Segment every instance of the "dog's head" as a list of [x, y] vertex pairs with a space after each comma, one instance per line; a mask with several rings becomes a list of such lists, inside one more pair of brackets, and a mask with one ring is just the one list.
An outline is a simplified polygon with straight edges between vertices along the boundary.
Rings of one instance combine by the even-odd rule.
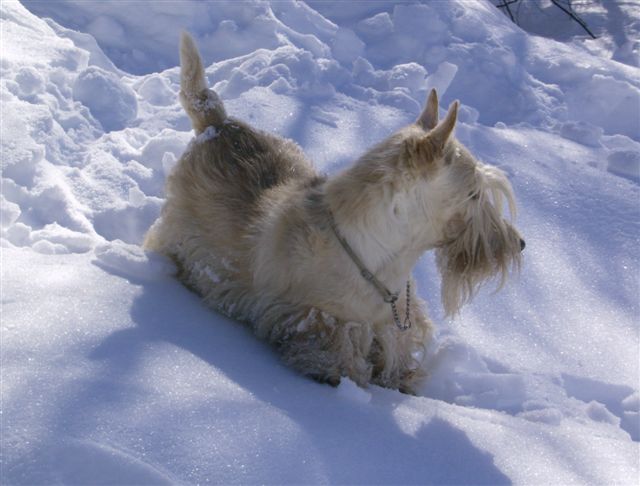
[[[512, 220], [515, 216], [516, 207], [511, 185], [503, 172], [496, 168], [477, 161], [469, 152], [452, 134], [456, 122], [458, 103], [454, 101], [442, 123], [438, 121], [438, 99], [434, 89], [430, 95], [425, 108], [415, 125], [423, 134], [416, 133], [413, 127], [407, 141], [407, 161], [411, 167], [418, 168], [422, 180], [419, 192], [421, 203], [438, 229], [439, 239], [435, 245], [437, 262], [442, 278], [442, 299], [445, 310], [448, 314], [455, 314], [465, 302], [473, 296], [481, 284], [495, 277], [503, 285], [510, 270], [519, 268], [521, 256], [525, 243], [510, 221], [503, 217], [504, 205], [506, 201]], [[432, 217], [435, 210], [440, 217]]]
[[503, 216], [504, 203], [507, 203], [511, 219], [515, 218], [516, 206], [511, 186], [504, 173], [496, 168], [477, 161], [453, 135], [457, 117], [458, 103], [454, 101], [443, 121], [438, 121], [438, 100], [436, 92], [432, 90], [424, 110], [416, 122], [400, 130], [365, 156], [370, 171], [372, 163], [379, 174], [385, 174], [381, 178], [395, 186], [393, 193], [404, 194], [393, 203], [393, 218], [402, 212], [411, 225], [412, 237], [420, 240], [421, 250], [435, 249], [442, 280], [442, 299], [445, 310], [450, 315], [458, 312], [461, 306], [473, 296], [481, 284], [496, 277], [501, 287], [511, 270], [519, 268], [524, 241], [510, 221]]

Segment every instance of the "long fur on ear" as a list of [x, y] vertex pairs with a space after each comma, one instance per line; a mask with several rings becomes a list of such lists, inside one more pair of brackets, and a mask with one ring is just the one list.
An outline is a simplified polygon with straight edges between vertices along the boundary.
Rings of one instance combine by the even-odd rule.
[[180, 101], [191, 120], [194, 131], [198, 134], [203, 132], [209, 126], [220, 127], [227, 117], [224, 105], [216, 93], [208, 88], [202, 63], [198, 50], [193, 39], [188, 33], [183, 31], [181, 37], [180, 50], [181, 72], [181, 80]]
[[515, 200], [510, 183], [502, 172], [495, 168], [484, 166], [477, 176], [483, 178], [483, 191], [477, 204], [467, 206], [464, 228], [461, 233], [436, 250], [436, 261], [442, 277], [441, 293], [443, 306], [447, 315], [456, 315], [461, 307], [473, 297], [483, 283], [495, 277], [498, 279], [498, 291], [504, 284], [510, 271], [519, 269], [521, 262], [520, 252], [521, 248], [520, 238], [517, 232], [502, 218], [503, 204], [506, 201], [512, 217], [515, 218]]

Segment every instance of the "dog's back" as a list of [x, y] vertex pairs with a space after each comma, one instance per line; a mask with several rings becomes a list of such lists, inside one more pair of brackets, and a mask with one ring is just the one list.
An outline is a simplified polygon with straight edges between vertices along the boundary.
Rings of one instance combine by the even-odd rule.
[[167, 200], [160, 218], [146, 235], [145, 246], [172, 257], [180, 267], [182, 279], [206, 297], [213, 282], [220, 291], [220, 281], [227, 280], [241, 281], [246, 288], [250, 283], [250, 242], [253, 223], [269, 208], [271, 199], [278, 199], [284, 187], [308, 184], [316, 176], [311, 165], [295, 143], [252, 128], [243, 122], [227, 117], [223, 103], [215, 92], [207, 87], [203, 65], [193, 40], [187, 33], [183, 33], [180, 46], [181, 72], [180, 102], [191, 120], [196, 135], [167, 180], [166, 191]]

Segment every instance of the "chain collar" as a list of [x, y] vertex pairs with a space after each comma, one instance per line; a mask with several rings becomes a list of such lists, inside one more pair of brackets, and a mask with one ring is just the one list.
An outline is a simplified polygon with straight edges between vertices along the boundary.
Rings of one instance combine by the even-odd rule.
[[410, 279], [406, 283], [406, 300], [405, 319], [401, 323], [396, 304], [399, 296], [399, 292], [393, 293], [371, 272], [366, 267], [360, 258], [351, 247], [347, 241], [340, 233], [337, 227], [335, 220], [331, 211], [327, 208], [331, 228], [344, 250], [358, 268], [362, 277], [374, 286], [385, 302], [390, 304], [395, 325], [401, 330], [404, 331], [410, 328], [412, 324], [410, 317]]

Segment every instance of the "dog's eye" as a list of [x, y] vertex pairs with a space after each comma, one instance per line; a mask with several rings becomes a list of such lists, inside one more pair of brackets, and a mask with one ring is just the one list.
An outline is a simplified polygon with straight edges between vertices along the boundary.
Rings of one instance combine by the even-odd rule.
[[479, 193], [477, 192], [470, 192], [468, 196], [470, 199], [474, 200], [478, 200], [479, 198]]

